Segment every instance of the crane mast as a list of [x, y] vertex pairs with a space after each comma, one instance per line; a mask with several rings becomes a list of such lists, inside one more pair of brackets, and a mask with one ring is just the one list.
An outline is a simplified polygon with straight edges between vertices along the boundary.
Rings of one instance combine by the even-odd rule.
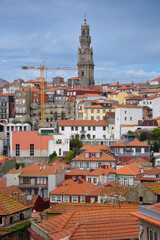
[[35, 67], [29, 66], [30, 67], [24, 66], [20, 67], [25, 70], [32, 69], [40, 69], [40, 79], [41, 85], [40, 83], [41, 93], [41, 123], [43, 126], [44, 122], [44, 84], [45, 80], [44, 75], [44, 70], [77, 70], [77, 68], [75, 67], [45, 67], [45, 62], [44, 60], [42, 65], [41, 63], [39, 67]]

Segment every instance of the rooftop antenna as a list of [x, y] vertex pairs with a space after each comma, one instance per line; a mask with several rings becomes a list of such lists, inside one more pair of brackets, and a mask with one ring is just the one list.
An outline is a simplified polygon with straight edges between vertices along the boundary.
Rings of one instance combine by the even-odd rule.
[[86, 13], [85, 11], [85, 16], [84, 20], [86, 21]]

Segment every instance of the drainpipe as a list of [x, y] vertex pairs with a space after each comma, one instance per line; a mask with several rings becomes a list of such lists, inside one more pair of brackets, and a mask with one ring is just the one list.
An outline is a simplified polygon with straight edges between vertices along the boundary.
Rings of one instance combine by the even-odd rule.
[[142, 234], [144, 230], [143, 225], [140, 225], [140, 229], [139, 240], [141, 239]]

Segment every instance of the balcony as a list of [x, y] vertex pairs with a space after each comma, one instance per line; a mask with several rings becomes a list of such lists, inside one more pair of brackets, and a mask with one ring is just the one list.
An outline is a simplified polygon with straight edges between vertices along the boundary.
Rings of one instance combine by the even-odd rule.
[[137, 152], [135, 153], [131, 152], [117, 153], [114, 152], [114, 156], [117, 157], [115, 156], [120, 157], [128, 157], [126, 156], [131, 157], [129, 156], [136, 157], [147, 157], [151, 156], [151, 153], [150, 152], [140, 153], [142, 152]]

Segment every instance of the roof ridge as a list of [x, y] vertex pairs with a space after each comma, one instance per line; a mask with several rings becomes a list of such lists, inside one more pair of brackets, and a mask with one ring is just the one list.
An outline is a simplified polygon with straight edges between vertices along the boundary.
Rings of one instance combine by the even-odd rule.
[[64, 225], [63, 228], [65, 228], [65, 227], [71, 219], [77, 210], [73, 210], [71, 211], [72, 213], [70, 217], [69, 219], [68, 217], [68, 219]]

